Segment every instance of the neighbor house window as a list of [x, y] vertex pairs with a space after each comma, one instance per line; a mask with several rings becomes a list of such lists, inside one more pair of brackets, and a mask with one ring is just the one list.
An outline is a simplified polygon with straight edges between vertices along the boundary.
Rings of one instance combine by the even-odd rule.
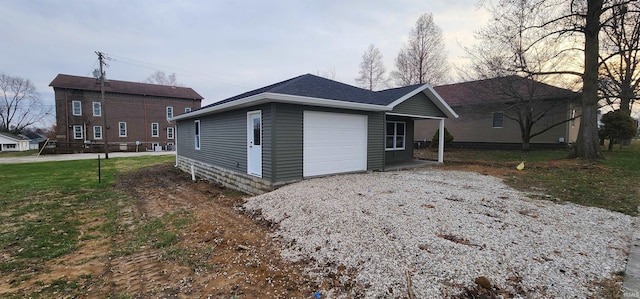
[[94, 139], [102, 139], [102, 127], [100, 126], [93, 126], [93, 131]]
[[151, 123], [151, 133], [152, 137], [158, 137], [159, 135], [159, 124], [157, 123]]
[[80, 116], [82, 115], [82, 111], [81, 102], [79, 101], [72, 101], [72, 114], [75, 116]]
[[167, 139], [174, 139], [174, 127], [168, 127], [167, 130]]
[[5, 144], [5, 148], [8, 149], [16, 149], [16, 144]]
[[101, 116], [101, 103], [99, 102], [93, 102], [93, 116]]
[[119, 137], [126, 137], [127, 135], [127, 126], [126, 122], [119, 122]]
[[167, 106], [166, 109], [166, 115], [167, 119], [173, 118], [174, 113], [173, 112], [173, 107], [171, 106]]
[[492, 127], [495, 128], [503, 128], [504, 118], [504, 113], [502, 112], [493, 112], [492, 121]]
[[572, 109], [571, 112], [571, 119], [570, 124], [573, 129], [575, 126], [576, 110], [577, 109]]
[[83, 138], [83, 126], [81, 125], [74, 125], [73, 127], [73, 131], [74, 139], [78, 140], [82, 140]]
[[404, 150], [405, 148], [406, 124], [403, 122], [394, 122], [386, 122], [386, 150]]
[[199, 120], [195, 120], [194, 123], [194, 127], [195, 135], [194, 133], [195, 145], [195, 149], [198, 150], [200, 149], [200, 122]]
[[193, 110], [189, 107], [186, 107], [185, 109], [185, 113], [191, 112]]

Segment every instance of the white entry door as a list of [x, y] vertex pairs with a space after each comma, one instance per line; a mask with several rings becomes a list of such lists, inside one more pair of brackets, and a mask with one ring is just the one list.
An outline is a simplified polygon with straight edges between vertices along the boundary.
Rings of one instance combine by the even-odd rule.
[[248, 174], [262, 177], [262, 134], [261, 111], [252, 111], [247, 113], [247, 170]]

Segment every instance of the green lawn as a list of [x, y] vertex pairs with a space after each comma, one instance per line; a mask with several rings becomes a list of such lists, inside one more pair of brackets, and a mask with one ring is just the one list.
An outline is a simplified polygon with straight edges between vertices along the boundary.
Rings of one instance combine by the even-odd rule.
[[[640, 140], [635, 140], [632, 145], [620, 148], [616, 146], [613, 152], [605, 152], [606, 159], [599, 161], [570, 160], [565, 158], [569, 155], [569, 150], [533, 150], [527, 153], [519, 151], [493, 150], [468, 150], [452, 149], [445, 152], [445, 165], [455, 167], [473, 165], [477, 165], [490, 168], [504, 175], [506, 183], [519, 190], [530, 193], [534, 196], [534, 191], [543, 192], [561, 201], [567, 201], [589, 206], [599, 207], [636, 216], [640, 205], [640, 148]], [[521, 171], [515, 170], [516, 166], [525, 160], [525, 169]]]
[[174, 160], [174, 156], [146, 156], [131, 158], [114, 158], [101, 161], [102, 183], [98, 183], [97, 160], [66, 161], [0, 165], [0, 207], [0, 256], [10, 256], [10, 259], [0, 259], [0, 275], [11, 273], [33, 273], [42, 270], [44, 262], [74, 251], [80, 238], [90, 238], [96, 235], [89, 231], [81, 236], [80, 227], [84, 223], [79, 219], [95, 216], [99, 213], [107, 214], [107, 221], [100, 227], [88, 228], [98, 233], [108, 235], [114, 221], [109, 221], [109, 214], [115, 210], [117, 202], [123, 195], [116, 193], [112, 186], [115, 174], [147, 166], [170, 162]]

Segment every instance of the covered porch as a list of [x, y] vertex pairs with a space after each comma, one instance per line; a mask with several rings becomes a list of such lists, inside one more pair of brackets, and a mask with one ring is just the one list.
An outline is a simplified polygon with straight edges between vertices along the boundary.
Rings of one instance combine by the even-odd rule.
[[438, 122], [440, 132], [444, 132], [444, 124], [445, 118], [441, 117], [434, 117], [393, 113], [386, 113], [385, 118], [385, 154], [384, 171], [407, 169], [416, 168], [431, 165], [442, 164], [444, 155], [444, 134], [439, 134], [438, 151], [438, 157], [437, 161], [416, 160], [413, 156], [414, 146], [414, 124], [415, 120], [428, 120]]

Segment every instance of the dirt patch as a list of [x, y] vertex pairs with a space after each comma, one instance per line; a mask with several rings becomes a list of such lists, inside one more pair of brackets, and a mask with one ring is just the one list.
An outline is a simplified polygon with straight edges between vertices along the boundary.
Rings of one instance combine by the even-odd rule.
[[[115, 215], [107, 216], [107, 210], [87, 210], [77, 215], [82, 222], [79, 248], [72, 253], [46, 263], [41, 271], [30, 274], [3, 278], [0, 282], [0, 295], [37, 293], [54, 296], [103, 297], [125, 295], [137, 298], [156, 297], [171, 298], [228, 297], [253, 298], [262, 297], [275, 298], [310, 297], [317, 288], [317, 284], [303, 274], [302, 264], [294, 264], [281, 258], [278, 241], [270, 237], [271, 229], [267, 223], [252, 219], [238, 208], [242, 204], [244, 195], [203, 181], [192, 182], [188, 176], [169, 165], [163, 165], [119, 176], [115, 188], [129, 197], [117, 204]], [[100, 228], [115, 218], [114, 230], [111, 234], [100, 232]], [[154, 230], [149, 229], [151, 224], [157, 224]]]

